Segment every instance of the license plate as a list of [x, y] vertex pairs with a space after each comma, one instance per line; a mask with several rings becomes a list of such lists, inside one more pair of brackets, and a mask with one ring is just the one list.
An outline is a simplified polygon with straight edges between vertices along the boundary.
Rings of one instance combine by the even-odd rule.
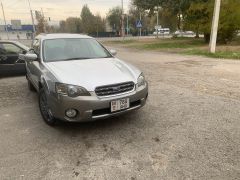
[[129, 108], [130, 106], [129, 99], [122, 99], [120, 100], [112, 101], [111, 104], [111, 112], [114, 112], [124, 110]]

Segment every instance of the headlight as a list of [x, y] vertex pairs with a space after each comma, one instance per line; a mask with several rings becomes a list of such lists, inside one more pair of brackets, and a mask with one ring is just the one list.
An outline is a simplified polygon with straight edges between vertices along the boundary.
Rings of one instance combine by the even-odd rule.
[[85, 88], [77, 86], [65, 84], [60, 83], [56, 83], [56, 92], [59, 94], [64, 95], [68, 95], [70, 97], [87, 96], [91, 96], [90, 94]]
[[143, 74], [141, 74], [138, 78], [138, 87], [144, 86], [146, 83], [146, 82], [145, 78]]

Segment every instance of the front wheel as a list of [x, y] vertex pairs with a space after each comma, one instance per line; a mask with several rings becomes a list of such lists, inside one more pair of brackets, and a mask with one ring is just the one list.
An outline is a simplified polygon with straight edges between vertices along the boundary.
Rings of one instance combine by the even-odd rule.
[[45, 121], [45, 123], [51, 126], [52, 126], [56, 125], [57, 121], [57, 120], [52, 114], [47, 101], [47, 97], [45, 92], [43, 88], [39, 91], [39, 105], [40, 111], [44, 121]]

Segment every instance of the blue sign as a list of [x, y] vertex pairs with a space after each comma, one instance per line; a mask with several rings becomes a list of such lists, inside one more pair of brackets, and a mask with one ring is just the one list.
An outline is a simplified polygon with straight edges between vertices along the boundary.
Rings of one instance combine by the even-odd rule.
[[138, 28], [142, 28], [143, 27], [142, 22], [141, 20], [137, 20], [136, 23], [136, 27]]

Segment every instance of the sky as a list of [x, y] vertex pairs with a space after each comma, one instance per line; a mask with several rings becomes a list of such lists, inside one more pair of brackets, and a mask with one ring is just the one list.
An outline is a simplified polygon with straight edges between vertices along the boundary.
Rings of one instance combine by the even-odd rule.
[[[79, 17], [83, 5], [87, 4], [92, 12], [94, 14], [95, 14], [99, 13], [100, 15], [105, 17], [109, 9], [116, 6], [121, 6], [121, 0], [30, 0], [31, 6], [33, 10], [43, 10], [45, 17], [51, 17], [51, 19], [52, 23], [60, 21], [65, 19], [68, 17]], [[9, 24], [11, 19], [20, 19], [22, 22], [22, 24], [30, 23], [31, 21], [30, 13], [29, 11], [28, 0], [2, 0], [3, 5], [4, 7], [6, 19]], [[128, 10], [131, 0], [123, 0], [124, 4], [124, 7], [125, 11]], [[3, 15], [1, 9], [0, 12], [0, 23], [3, 24]]]

